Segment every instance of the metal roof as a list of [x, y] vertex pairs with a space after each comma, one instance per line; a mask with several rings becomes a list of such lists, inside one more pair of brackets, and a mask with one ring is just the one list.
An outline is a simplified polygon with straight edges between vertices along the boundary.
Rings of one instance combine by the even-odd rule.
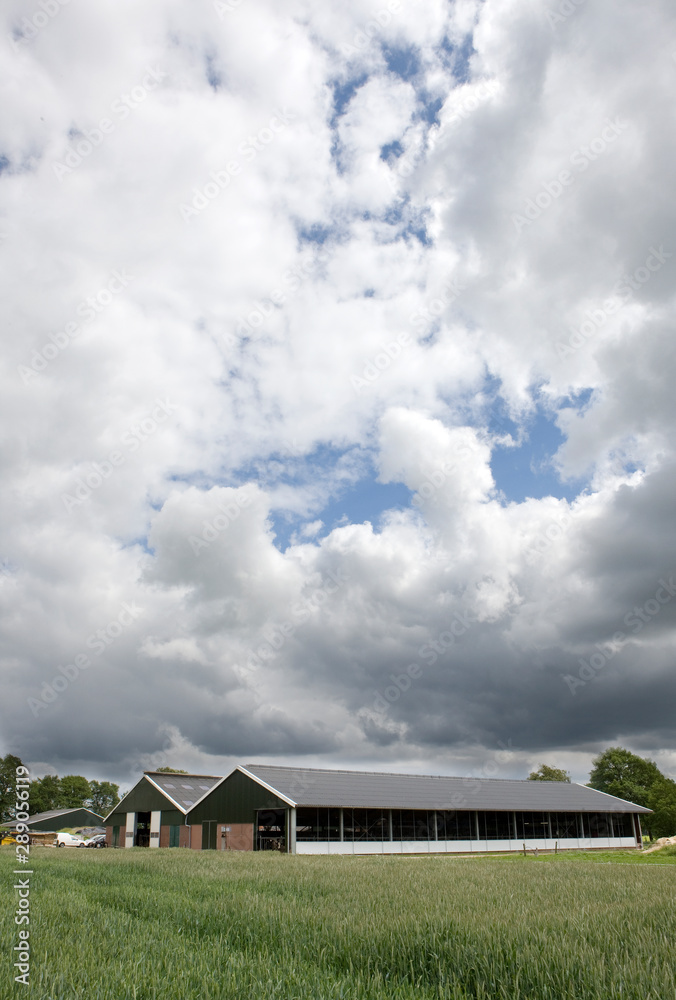
[[[53, 819], [65, 817], [76, 812], [85, 812], [101, 821], [102, 817], [89, 808], [84, 806], [77, 806], [79, 807], [56, 809], [47, 811], [31, 815], [24, 823], [29, 826], [33, 824]], [[17, 820], [3, 824], [4, 827], [16, 825]]]
[[269, 786], [298, 806], [328, 806], [451, 810], [458, 809], [495, 810], [650, 813], [649, 809], [576, 783], [465, 777], [455, 777], [289, 767], [251, 764], [240, 769]]
[[190, 809], [222, 780], [222, 776], [210, 776], [163, 772], [144, 772], [144, 776], [148, 779], [184, 813]]

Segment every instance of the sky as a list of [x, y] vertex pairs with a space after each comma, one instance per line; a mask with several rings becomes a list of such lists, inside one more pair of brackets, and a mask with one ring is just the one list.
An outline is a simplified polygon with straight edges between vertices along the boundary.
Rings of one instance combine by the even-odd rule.
[[6, 1], [1, 17], [0, 242], [2, 292], [0, 562], [0, 752], [19, 754], [36, 775], [78, 773], [128, 786], [145, 770], [167, 765], [217, 775], [245, 762], [519, 778], [544, 761], [587, 781], [592, 757], [610, 745], [628, 746], [676, 778], [675, 347], [675, 139], [676, 13], [670, 0], [638, 6], [625, 0], [349, 0], [337, 5], [294, 0], [74, 0]]

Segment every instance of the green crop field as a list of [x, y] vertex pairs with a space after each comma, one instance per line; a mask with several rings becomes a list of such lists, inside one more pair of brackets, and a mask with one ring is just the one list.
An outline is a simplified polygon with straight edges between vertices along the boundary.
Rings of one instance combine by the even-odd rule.
[[2, 941], [0, 996], [45, 1000], [327, 1000], [428, 1000], [472, 998], [515, 1000], [669, 1000], [676, 998], [674, 943], [676, 939], [676, 857], [672, 851], [643, 856], [629, 853], [495, 858], [409, 857], [337, 858], [136, 849], [117, 851], [31, 849], [30, 908], [31, 986], [14, 984], [12, 949], [17, 941], [14, 849], [0, 849]]

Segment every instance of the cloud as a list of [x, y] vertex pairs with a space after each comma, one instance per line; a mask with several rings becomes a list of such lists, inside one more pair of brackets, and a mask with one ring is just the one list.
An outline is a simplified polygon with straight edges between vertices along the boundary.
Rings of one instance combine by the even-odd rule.
[[[665, 197], [673, 172], [671, 10], [663, 0], [640, 12], [623, 0], [609, 12], [584, 3], [561, 21], [526, 0], [370, 6], [361, 0], [322, 11], [303, 1], [201, 7], [145, 2], [65, 7], [45, 21], [15, 2], [4, 9], [6, 119], [0, 129], [0, 240], [7, 319], [0, 379], [7, 431], [2, 442], [0, 622], [4, 749], [45, 766], [125, 780], [163, 755], [173, 764], [217, 773], [242, 757], [467, 773], [509, 746], [501, 772], [519, 777], [542, 759], [572, 767], [583, 780], [592, 753], [615, 741], [672, 761], [673, 547], [673, 206]], [[494, 458], [498, 446], [532, 450], [528, 483], [516, 495]], [[561, 431], [560, 443], [539, 451], [534, 415]], [[352, 493], [360, 492], [360, 514], [341, 518]]]

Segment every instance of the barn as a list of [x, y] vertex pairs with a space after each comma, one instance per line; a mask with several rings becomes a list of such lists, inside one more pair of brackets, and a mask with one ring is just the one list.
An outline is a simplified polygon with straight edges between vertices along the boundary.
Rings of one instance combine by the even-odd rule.
[[[64, 829], [69, 829], [85, 827], [99, 827], [103, 822], [103, 818], [91, 810], [83, 807], [65, 808], [51, 810], [31, 815], [23, 824], [29, 828], [29, 832], [48, 832], [55, 833]], [[2, 825], [13, 830], [16, 826], [16, 821]]]
[[107, 845], [113, 847], [187, 847], [195, 849], [201, 849], [201, 827], [186, 824], [186, 813], [224, 779], [220, 776], [211, 776], [166, 772], [144, 772], [143, 776], [105, 818]]
[[[650, 813], [648, 809], [579, 784], [366, 772], [251, 764], [238, 766], [221, 778], [148, 772], [105, 820], [111, 845], [122, 846], [184, 846], [200, 849], [237, 850], [275, 850], [300, 854], [390, 854], [511, 852], [521, 850], [634, 848], [642, 846], [640, 815]], [[174, 810], [164, 811], [171, 790]], [[169, 830], [180, 819], [178, 834]], [[182, 798], [175, 785], [183, 785]]]

